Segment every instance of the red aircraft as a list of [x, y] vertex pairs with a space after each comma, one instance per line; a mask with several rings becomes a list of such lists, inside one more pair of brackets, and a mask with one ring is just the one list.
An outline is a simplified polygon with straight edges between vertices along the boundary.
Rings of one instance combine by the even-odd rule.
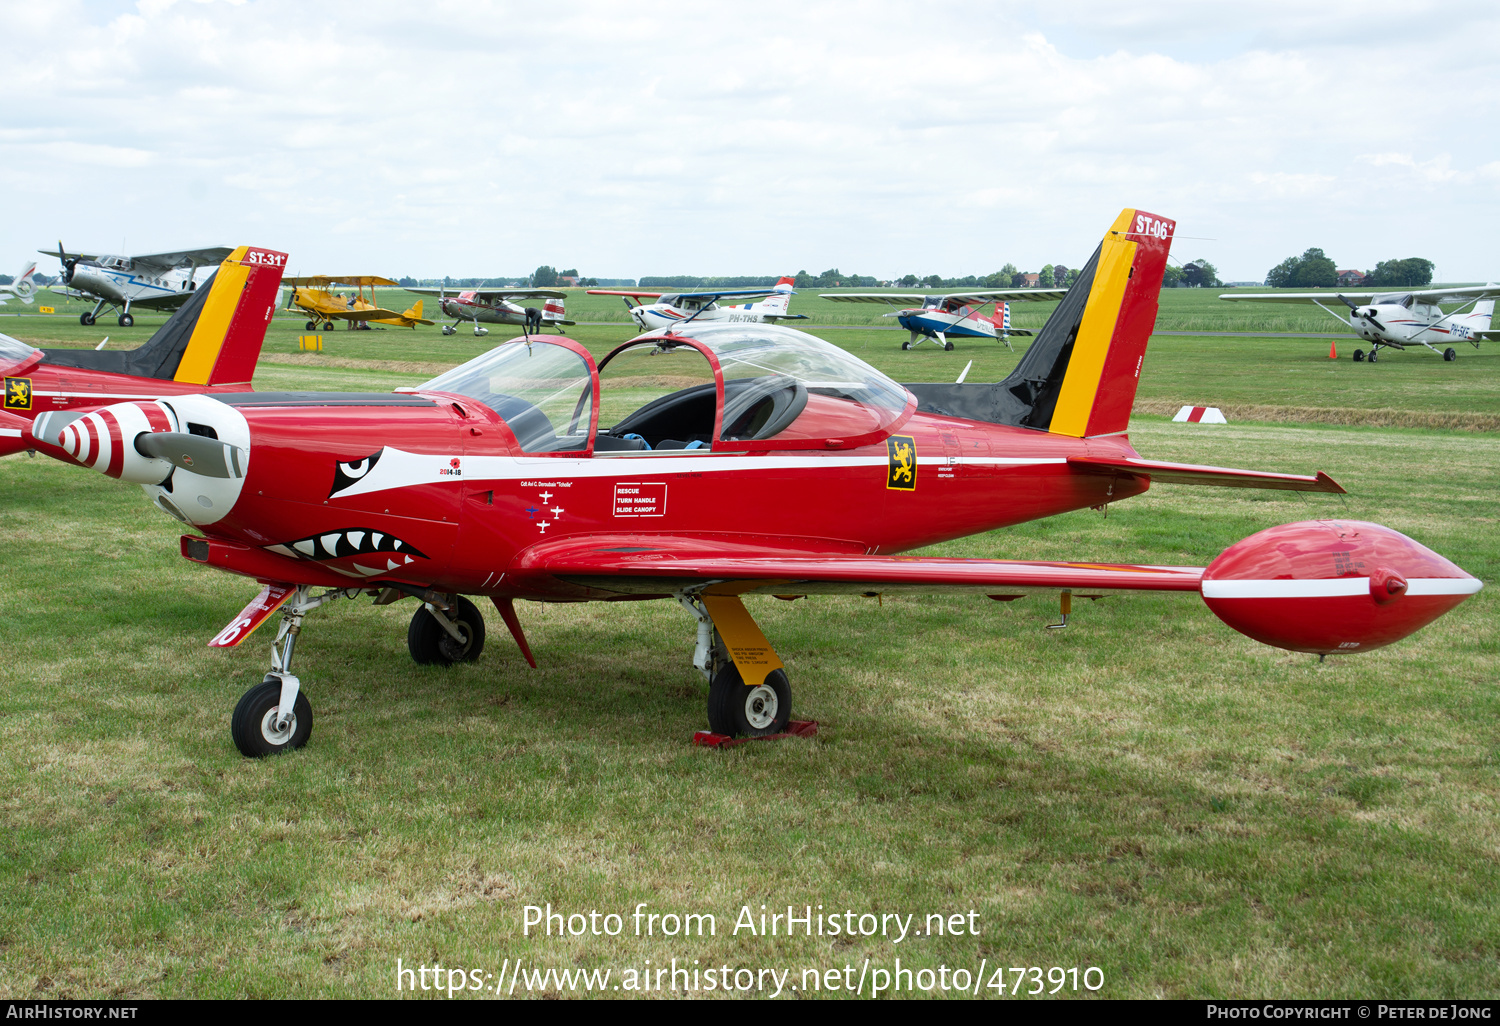
[[4, 379], [3, 413], [0, 417], [0, 457], [38, 447], [33, 437], [55, 440], [66, 426], [93, 409], [122, 400], [139, 400], [179, 394], [249, 390], [267, 327], [274, 312], [286, 253], [240, 246], [146, 343], [132, 350], [37, 349], [0, 334], [0, 372]]
[[1407, 636], [1479, 590], [1481, 582], [1409, 538], [1376, 524], [1331, 520], [1282, 525], [1250, 536], [1202, 567], [903, 557], [903, 550], [1138, 495], [1155, 482], [1342, 492], [1325, 474], [1307, 477], [1143, 460], [1125, 435], [1174, 224], [1149, 212], [1124, 210], [1013, 374], [997, 384], [899, 384], [835, 346], [783, 326], [700, 323], [638, 336], [597, 363], [577, 342], [557, 336], [513, 340], [416, 388], [392, 394], [251, 393], [184, 396], [112, 405], [68, 426], [53, 452], [144, 487], [161, 508], [199, 531], [180, 540], [185, 558], [263, 582], [261, 594], [209, 644], [235, 646], [280, 607], [283, 614], [268, 673], [236, 706], [230, 731], [239, 750], [252, 757], [306, 744], [312, 709], [290, 664], [306, 613], [339, 597], [417, 598], [407, 642], [416, 662], [446, 664], [477, 658], [485, 640], [484, 618], [465, 594], [490, 598], [528, 661], [534, 666], [513, 602], [676, 599], [697, 622], [693, 665], [709, 678], [708, 721], [717, 733], [761, 735], [781, 731], [792, 709], [784, 667], [741, 600], [743, 595], [960, 591], [1006, 600], [1034, 591], [1059, 592], [1065, 623], [1072, 596], [1147, 590], [1197, 592], [1229, 626], [1270, 645], [1320, 654], [1367, 651]]

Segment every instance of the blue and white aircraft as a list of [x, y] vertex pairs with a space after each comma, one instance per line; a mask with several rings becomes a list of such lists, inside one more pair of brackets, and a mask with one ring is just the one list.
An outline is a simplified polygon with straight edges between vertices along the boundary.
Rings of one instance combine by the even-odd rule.
[[[1009, 304], [1018, 301], [1060, 301], [1068, 289], [1027, 288], [1006, 290], [983, 290], [929, 295], [888, 292], [874, 293], [823, 293], [819, 297], [836, 302], [863, 303], [883, 303], [896, 309], [882, 316], [897, 318], [899, 324], [910, 332], [910, 339], [902, 343], [902, 350], [909, 350], [924, 340], [931, 340], [945, 350], [952, 351], [955, 347], [949, 336], [983, 338], [1001, 341], [1010, 349], [1009, 335], [1028, 336], [1035, 334], [1031, 330], [1012, 328]], [[995, 302], [995, 316], [989, 316], [981, 308]]]
[[[792, 277], [784, 277], [772, 288], [733, 289], [687, 293], [669, 293], [628, 290], [590, 289], [587, 294], [623, 296], [630, 314], [642, 333], [692, 321], [721, 321], [733, 323], [776, 323], [781, 320], [807, 319], [805, 315], [788, 314], [790, 297], [795, 294]], [[750, 301], [727, 305], [719, 304], [722, 299], [741, 299]], [[646, 298], [658, 300], [650, 305], [641, 301]], [[762, 302], [752, 301], [764, 297]]]
[[228, 246], [135, 256], [70, 253], [60, 243], [57, 252], [39, 250], [42, 254], [57, 257], [63, 264], [62, 288], [52, 288], [72, 298], [97, 300], [93, 310], [80, 314], [80, 323], [86, 326], [94, 324], [99, 314], [106, 306], [119, 310], [117, 321], [121, 327], [133, 327], [132, 307], [174, 309], [188, 299], [196, 288], [196, 271], [201, 268], [214, 269], [233, 252]]

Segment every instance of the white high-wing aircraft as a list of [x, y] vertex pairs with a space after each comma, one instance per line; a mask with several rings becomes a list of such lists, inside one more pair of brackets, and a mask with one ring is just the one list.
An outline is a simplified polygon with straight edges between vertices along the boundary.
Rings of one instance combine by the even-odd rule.
[[[1372, 343], [1368, 356], [1360, 349], [1354, 350], [1353, 361], [1377, 362], [1379, 349], [1386, 347], [1402, 350], [1417, 344], [1442, 355], [1445, 361], [1456, 360], [1457, 352], [1453, 347], [1437, 348], [1447, 342], [1457, 340], [1466, 341], [1478, 348], [1480, 341], [1500, 339], [1500, 331], [1491, 330], [1491, 321], [1500, 287], [1492, 283], [1488, 285], [1417, 290], [1374, 292], [1316, 293], [1220, 294], [1219, 299], [1228, 301], [1310, 303], [1324, 310], [1336, 319], [1353, 327], [1358, 335]], [[1348, 307], [1347, 319], [1328, 305], [1336, 302]], [[1445, 314], [1440, 303], [1461, 303], [1458, 309]]]
[[0, 285], [0, 306], [6, 305], [6, 295], [19, 299], [24, 303], [29, 305], [33, 303], [36, 285], [33, 279], [37, 264], [33, 261], [28, 263], [11, 285]]
[[[909, 331], [910, 339], [901, 345], [907, 351], [927, 338], [948, 352], [955, 348], [948, 336], [987, 338], [1002, 341], [1010, 349], [1009, 335], [1030, 336], [1033, 331], [1011, 327], [1009, 304], [1016, 301], [1054, 301], [1062, 299], [1068, 289], [1029, 288], [1005, 290], [982, 290], [929, 295], [913, 293], [824, 293], [819, 297], [836, 302], [861, 303], [883, 303], [894, 309], [884, 317], [896, 317], [900, 325]], [[987, 316], [981, 308], [991, 302], [996, 304], [995, 317]]]
[[99, 314], [106, 306], [119, 310], [117, 321], [121, 327], [133, 327], [132, 307], [174, 309], [188, 299], [196, 288], [196, 270], [203, 268], [214, 269], [232, 253], [229, 247], [219, 247], [135, 256], [76, 253], [68, 253], [59, 241], [58, 251], [39, 250], [42, 254], [57, 257], [63, 264], [63, 288], [59, 290], [72, 298], [97, 300], [93, 309], [80, 315], [80, 323], [86, 326], [94, 324]]
[[[805, 315], [792, 315], [788, 313], [790, 297], [795, 293], [792, 277], [784, 277], [772, 288], [731, 289], [685, 293], [669, 293], [628, 290], [590, 289], [587, 294], [623, 296], [631, 317], [643, 332], [695, 321], [716, 321], [754, 323], [776, 323], [782, 320], [807, 319]], [[728, 298], [750, 300], [730, 305], [720, 305], [719, 300]], [[646, 304], [641, 301], [646, 298], [657, 299], [656, 303]], [[761, 302], [752, 301], [761, 297], [767, 297]]]

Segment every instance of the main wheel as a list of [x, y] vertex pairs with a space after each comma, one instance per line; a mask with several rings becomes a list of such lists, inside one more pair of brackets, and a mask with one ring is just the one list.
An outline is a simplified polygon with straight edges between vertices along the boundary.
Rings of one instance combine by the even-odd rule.
[[335, 330], [335, 325], [331, 321], [324, 324], [323, 329], [325, 331], [331, 331]]
[[791, 697], [789, 682], [784, 670], [778, 669], [767, 676], [762, 684], [752, 688], [746, 686], [735, 664], [731, 660], [720, 669], [711, 682], [707, 709], [710, 728], [713, 732], [731, 736], [763, 736], [784, 731], [790, 719]]
[[95, 316], [90, 312], [85, 312], [80, 315], [80, 323], [84, 326], [92, 326], [95, 322]]
[[134, 323], [133, 315], [126, 313], [124, 313], [118, 316], [117, 321], [118, 325], [125, 328], [132, 327]]
[[232, 716], [231, 732], [235, 745], [246, 757], [257, 758], [304, 746], [310, 735], [312, 724], [312, 711], [306, 694], [300, 690], [294, 703], [292, 719], [285, 729], [277, 730], [281, 683], [276, 678], [269, 678], [248, 690], [239, 701]]
[[418, 609], [411, 620], [408, 631], [409, 652], [414, 661], [420, 664], [451, 665], [455, 663], [476, 660], [484, 648], [485, 636], [484, 620], [477, 607], [467, 599], [460, 595], [453, 616], [458, 630], [465, 640], [461, 643], [452, 637], [425, 605]]
[[1367, 362], [1373, 363], [1377, 361], [1377, 350], [1372, 349], [1368, 355]]
[[1445, 362], [1451, 362], [1456, 360], [1457, 353], [1455, 349], [1451, 348], [1446, 348], [1443, 354], [1443, 358]]
[[946, 341], [943, 347], [945, 351], [953, 351], [955, 347], [953, 341]]
[[1363, 362], [1365, 358], [1365, 354], [1363, 350], [1357, 349], [1353, 351], [1353, 362]]
[[912, 342], [906, 341], [901, 343], [901, 347], [903, 351], [909, 351], [912, 347]]
[[305, 323], [305, 330], [310, 331], [315, 330], [316, 326], [316, 322], [310, 320]]
[[443, 335], [448, 336], [455, 334], [455, 329], [449, 325], [444, 325], [441, 330]]

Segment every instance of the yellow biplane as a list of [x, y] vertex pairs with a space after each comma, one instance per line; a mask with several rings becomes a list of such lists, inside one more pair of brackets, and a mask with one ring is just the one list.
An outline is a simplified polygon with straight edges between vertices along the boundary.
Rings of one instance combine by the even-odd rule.
[[[288, 298], [287, 309], [299, 309], [307, 314], [306, 330], [314, 330], [321, 322], [325, 330], [333, 330], [335, 320], [345, 320], [351, 329], [370, 324], [380, 324], [414, 328], [417, 324], [430, 325], [435, 322], [422, 318], [423, 304], [420, 299], [401, 313], [382, 308], [376, 301], [375, 285], [399, 287], [399, 283], [382, 277], [365, 275], [347, 276], [318, 276], [283, 278], [283, 284], [293, 286]], [[337, 288], [353, 289], [348, 293], [332, 291]]]

